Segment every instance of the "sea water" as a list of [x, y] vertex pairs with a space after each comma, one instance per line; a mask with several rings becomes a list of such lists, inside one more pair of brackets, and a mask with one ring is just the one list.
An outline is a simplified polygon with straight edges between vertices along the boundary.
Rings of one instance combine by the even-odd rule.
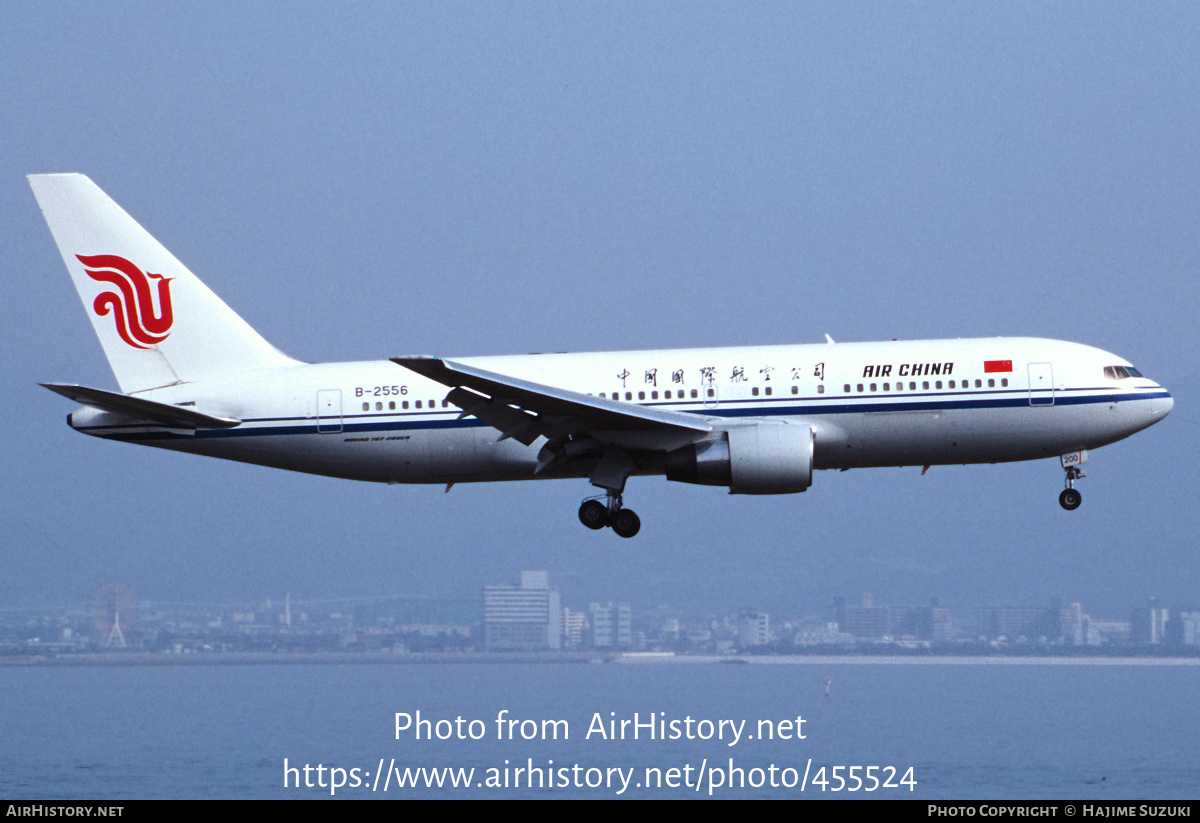
[[1198, 667], [1149, 662], [1007, 664], [800, 658], [742, 664], [665, 662], [587, 664], [467, 663], [1, 667], [0, 675], [0, 794], [9, 799], [257, 798], [788, 797], [942, 799], [1194, 799], [1200, 774]]

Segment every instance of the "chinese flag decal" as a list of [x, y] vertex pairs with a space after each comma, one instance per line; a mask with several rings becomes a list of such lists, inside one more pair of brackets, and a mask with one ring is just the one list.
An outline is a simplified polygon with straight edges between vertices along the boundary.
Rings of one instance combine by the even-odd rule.
[[984, 373], [1011, 373], [1013, 369], [1011, 360], [990, 360], [984, 362]]

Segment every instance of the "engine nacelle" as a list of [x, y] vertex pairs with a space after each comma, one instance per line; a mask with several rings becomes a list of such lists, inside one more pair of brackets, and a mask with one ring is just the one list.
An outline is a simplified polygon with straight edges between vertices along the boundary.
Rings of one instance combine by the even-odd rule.
[[669, 453], [664, 460], [667, 480], [706, 485], [728, 486], [732, 494], [779, 494], [804, 492], [812, 483], [814, 437], [812, 428], [806, 425], [771, 421], [730, 428], [719, 436]]

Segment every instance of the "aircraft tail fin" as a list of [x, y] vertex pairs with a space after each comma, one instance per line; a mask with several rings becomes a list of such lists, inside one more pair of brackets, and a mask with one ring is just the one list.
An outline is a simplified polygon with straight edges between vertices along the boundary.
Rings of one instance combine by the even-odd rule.
[[237, 371], [293, 365], [297, 362], [276, 350], [86, 176], [79, 174], [29, 175], [29, 182], [122, 391], [127, 394]]

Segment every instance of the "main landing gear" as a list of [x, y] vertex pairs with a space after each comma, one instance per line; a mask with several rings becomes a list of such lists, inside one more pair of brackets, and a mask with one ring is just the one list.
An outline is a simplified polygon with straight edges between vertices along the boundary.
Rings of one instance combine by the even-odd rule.
[[606, 495], [585, 499], [579, 508], [579, 520], [590, 529], [597, 530], [610, 526], [616, 534], [624, 538], [631, 538], [637, 534], [640, 529], [640, 519], [632, 510], [623, 508], [621, 494], [609, 490]]

